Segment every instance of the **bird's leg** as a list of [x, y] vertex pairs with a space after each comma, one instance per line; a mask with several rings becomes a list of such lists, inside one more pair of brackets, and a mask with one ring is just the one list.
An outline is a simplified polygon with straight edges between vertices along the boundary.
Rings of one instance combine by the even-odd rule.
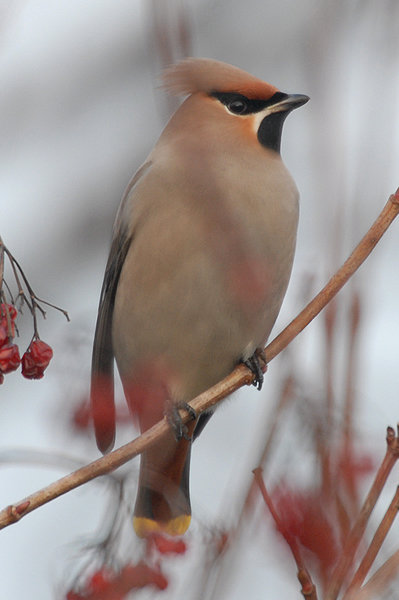
[[248, 360], [243, 361], [246, 366], [250, 369], [255, 376], [253, 381], [253, 385], [260, 391], [262, 389], [264, 378], [264, 374], [267, 369], [267, 364], [265, 352], [262, 348], [257, 348], [252, 356]]
[[192, 439], [188, 434], [188, 430], [187, 426], [183, 422], [179, 410], [181, 408], [185, 409], [189, 414], [192, 421], [196, 421], [197, 417], [197, 413], [188, 403], [184, 402], [176, 403], [170, 400], [169, 400], [166, 405], [165, 415], [167, 420], [173, 431], [176, 441], [179, 442], [183, 438], [188, 441], [192, 441]]
[[198, 416], [196, 410], [189, 404], [185, 402], [184, 402], [179, 405], [180, 408], [184, 408], [189, 414], [191, 418], [192, 422], [196, 420]]

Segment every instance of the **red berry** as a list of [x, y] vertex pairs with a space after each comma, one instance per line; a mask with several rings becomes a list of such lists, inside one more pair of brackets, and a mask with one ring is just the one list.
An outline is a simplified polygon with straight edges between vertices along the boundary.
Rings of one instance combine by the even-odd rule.
[[0, 347], [0, 373], [6, 374], [15, 370], [18, 368], [21, 362], [18, 346], [9, 342]]
[[168, 582], [160, 570], [155, 570], [149, 566], [143, 563], [140, 563], [136, 565], [126, 565], [119, 574], [119, 579], [124, 588], [129, 591], [135, 588], [143, 588], [147, 586], [152, 585], [160, 589], [164, 589], [168, 586]]
[[[8, 337], [15, 337], [15, 325], [14, 323], [17, 315], [17, 311], [13, 305], [7, 304], [7, 309], [4, 303], [0, 305], [0, 327], [4, 327], [6, 331]], [[11, 327], [11, 331], [9, 331], [9, 323]], [[1, 345], [1, 337], [0, 339], [0, 347]], [[10, 318], [7, 317], [7, 312]]]
[[44, 375], [44, 369], [37, 366], [34, 359], [29, 351], [26, 351], [22, 358], [22, 374], [25, 378], [32, 379], [41, 379]]
[[4, 381], [4, 376], [1, 372], [0, 375], [0, 386]]
[[[7, 304], [7, 309], [4, 303], [0, 307], [0, 327], [4, 327], [6, 331], [8, 337], [14, 338], [15, 334], [15, 320], [17, 315], [17, 311], [13, 305]], [[11, 330], [9, 330], [9, 324]], [[1, 339], [0, 344], [1, 346]]]
[[74, 409], [72, 416], [72, 425], [78, 430], [87, 430], [91, 422], [91, 408], [89, 402], [85, 399]]
[[84, 597], [81, 595], [71, 590], [72, 591], [67, 592], [66, 599], [67, 600], [84, 600]]
[[184, 554], [186, 551], [186, 546], [185, 542], [181, 539], [175, 539], [164, 536], [160, 534], [154, 534], [150, 539], [154, 544], [159, 552], [162, 554]]
[[39, 340], [34, 340], [30, 345], [28, 349], [31, 353], [34, 359], [37, 366], [45, 369], [49, 364], [53, 356], [53, 352], [51, 347], [43, 341]]
[[12, 321], [15, 321], [17, 314], [17, 312], [16, 307], [10, 304], [7, 304], [7, 308], [6, 310], [6, 305], [2, 302], [0, 309], [0, 317], [2, 318], [6, 318], [6, 311], [8, 308], [8, 312]]
[[22, 358], [22, 374], [25, 378], [32, 379], [40, 379], [44, 376], [44, 371], [47, 367], [53, 355], [53, 352], [50, 346], [40, 340], [33, 340]]
[[90, 579], [89, 584], [89, 588], [91, 592], [101, 592], [107, 590], [110, 586], [110, 582], [115, 576], [114, 572], [104, 567], [93, 574]]
[[5, 317], [3, 317], [0, 321], [0, 327], [4, 328], [9, 339], [13, 339], [15, 336], [15, 326], [14, 321], [11, 320], [10, 329], [10, 331], [8, 327], [8, 323]]

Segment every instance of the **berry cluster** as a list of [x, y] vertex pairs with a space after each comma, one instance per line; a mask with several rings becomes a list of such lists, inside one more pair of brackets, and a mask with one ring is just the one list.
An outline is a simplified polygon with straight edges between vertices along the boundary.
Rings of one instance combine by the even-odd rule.
[[[66, 593], [65, 600], [124, 600], [131, 597], [130, 592], [136, 589], [148, 587], [163, 590], [168, 586], [168, 579], [161, 569], [163, 556], [167, 557], [185, 554], [187, 548], [185, 542], [180, 538], [171, 538], [160, 533], [151, 535], [146, 539], [145, 558], [136, 564], [130, 563], [118, 569], [104, 564], [88, 576], [83, 571], [71, 589]], [[104, 544], [106, 545], [112, 540], [113, 545], [115, 541], [115, 531]], [[111, 557], [108, 553], [108, 562]]]
[[10, 304], [2, 303], [0, 306], [0, 385], [4, 380], [4, 375], [16, 370], [22, 364], [22, 375], [28, 379], [41, 379], [53, 355], [53, 351], [49, 345], [37, 338], [32, 341], [21, 359], [18, 346], [13, 342], [15, 335], [15, 322], [17, 315], [16, 307]]
[[103, 567], [91, 576], [82, 590], [78, 591], [71, 590], [66, 593], [66, 600], [123, 600], [129, 596], [132, 590], [148, 587], [163, 590], [168, 586], [168, 581], [158, 568], [152, 568], [142, 562], [136, 565], [130, 564], [126, 565], [118, 572]]
[[[0, 238], [0, 385], [4, 380], [4, 375], [16, 370], [22, 365], [22, 375], [28, 379], [41, 379], [54, 354], [51, 347], [40, 339], [38, 331], [37, 316], [38, 311], [44, 319], [46, 314], [42, 306], [44, 304], [63, 313], [69, 322], [68, 312], [37, 297], [20, 265]], [[21, 359], [18, 346], [14, 342], [15, 334], [18, 330], [15, 323], [18, 312], [15, 306], [17, 303], [22, 310], [22, 306], [26, 306], [29, 310], [33, 319], [33, 336], [31, 342]], [[12, 286], [5, 280], [7, 259], [11, 268], [11, 272], [18, 291], [15, 298], [11, 290]]]

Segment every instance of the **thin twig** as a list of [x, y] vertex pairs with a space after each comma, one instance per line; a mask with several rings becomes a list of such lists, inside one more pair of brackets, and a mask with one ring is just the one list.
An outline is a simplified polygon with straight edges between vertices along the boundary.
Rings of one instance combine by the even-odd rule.
[[[295, 383], [293, 375], [289, 375], [285, 380], [273, 415], [270, 423], [268, 424], [269, 430], [265, 438], [265, 442], [261, 454], [260, 459], [257, 461], [259, 466], [264, 470], [266, 462], [270, 455], [271, 448], [278, 430], [278, 425], [283, 412], [294, 397], [294, 387]], [[256, 485], [255, 479], [252, 479], [249, 485], [244, 499], [242, 508], [237, 519], [237, 526], [235, 531], [237, 531], [243, 522], [244, 518], [251, 510], [253, 495]]]
[[139, 437], [128, 444], [101, 458], [75, 471], [38, 491], [16, 504], [8, 507], [0, 512], [0, 529], [1, 529], [17, 521], [23, 516], [43, 505], [73, 489], [82, 485], [101, 475], [107, 475], [111, 472], [142, 452], [145, 448], [149, 448], [169, 430], [169, 426], [165, 418]]
[[10, 314], [10, 311], [5, 295], [1, 289], [0, 290], [0, 299], [1, 303], [5, 306], [0, 307], [0, 314], [3, 318], [3, 313], [4, 315], [6, 320], [7, 326], [7, 335], [9, 339], [12, 339], [12, 322]]
[[376, 475], [375, 479], [356, 520], [350, 532], [342, 550], [340, 559], [332, 575], [330, 583], [324, 600], [336, 600], [342, 586], [350, 568], [351, 568], [356, 551], [363, 536], [368, 520], [392, 469], [399, 457], [399, 438], [396, 437], [393, 429], [389, 427], [387, 434], [387, 450], [382, 463]]
[[4, 277], [4, 246], [0, 235], [0, 290], [2, 290], [3, 283]]
[[[135, 440], [44, 488], [28, 497], [23, 501], [7, 508], [0, 512], [0, 529], [9, 525], [45, 503], [87, 482], [96, 477], [110, 472], [133, 458], [154, 444], [165, 434], [169, 427], [165, 418]], [[399, 188], [395, 194], [391, 195], [379, 216], [349, 258], [323, 289], [288, 326], [285, 330], [268, 345], [265, 350], [268, 362], [277, 356], [308, 324], [343, 286], [365, 260], [399, 212]], [[210, 408], [244, 385], [251, 385], [255, 375], [243, 364], [239, 364], [228, 377], [193, 400], [190, 404], [198, 414]], [[183, 422], [187, 422], [191, 416], [183, 409], [181, 413]]]
[[320, 312], [330, 301], [345, 284], [370, 254], [399, 212], [399, 189], [392, 195], [391, 195], [377, 219], [344, 264], [330, 280], [326, 286], [316, 296], [282, 332], [269, 344], [265, 350], [268, 363], [287, 346]]
[[[351, 304], [349, 318], [349, 343], [348, 354], [345, 366], [346, 378], [344, 399], [343, 420], [342, 464], [350, 464], [353, 460], [355, 454], [354, 443], [354, 437], [353, 417], [355, 413], [355, 403], [356, 397], [354, 392], [355, 388], [355, 383], [354, 379], [356, 371], [356, 363], [361, 317], [361, 303], [360, 296], [352, 284]], [[355, 515], [359, 508], [358, 490], [353, 477], [349, 477], [344, 473], [344, 484], [349, 500], [351, 513]]]
[[[326, 417], [325, 428], [323, 435], [327, 447], [331, 447], [331, 437], [334, 430], [334, 415], [336, 412], [335, 408], [334, 385], [334, 344], [335, 340], [334, 333], [336, 329], [337, 317], [337, 299], [334, 298], [326, 307], [324, 314], [325, 344], [326, 351], [325, 366], [326, 381], [325, 388], [326, 389], [325, 402]], [[329, 460], [327, 460], [328, 466], [324, 471], [329, 472]], [[323, 452], [325, 457], [330, 453]]]
[[[86, 463], [83, 459], [52, 450], [40, 450], [36, 448], [23, 448], [25, 449], [13, 448], [15, 449], [0, 450], [0, 468], [4, 467], [8, 467], [13, 464], [23, 465], [27, 465], [35, 467], [47, 467], [53, 469], [63, 470], [65, 472], [69, 472], [73, 469], [78, 469], [83, 467]], [[111, 481], [120, 485], [120, 478], [114, 474], [108, 474], [106, 478], [100, 481], [100, 483], [107, 483]]]
[[[46, 317], [46, 313], [40, 304], [44, 304], [62, 313], [68, 321], [70, 320], [67, 311], [57, 306], [39, 298], [34, 292], [21, 266], [5, 245], [0, 236], [0, 290], [2, 290], [2, 286], [4, 282], [9, 292], [9, 288], [4, 278], [4, 258], [6, 255], [10, 263], [18, 290], [18, 295], [16, 299], [21, 298], [21, 306], [25, 303], [28, 307], [32, 315], [34, 323], [34, 338], [39, 338], [37, 323], [37, 317], [36, 310], [39, 310], [44, 319]], [[29, 296], [30, 300], [28, 299], [20, 278], [21, 276]], [[11, 295], [12, 302], [14, 305], [14, 300]]]
[[[265, 441], [257, 463], [264, 470], [266, 462], [270, 455], [271, 448], [276, 435], [283, 411], [287, 408], [288, 403], [293, 400], [294, 390], [294, 379], [292, 375], [288, 375], [284, 381], [280, 395], [273, 413], [267, 424], [268, 432], [265, 436]], [[229, 544], [223, 544], [218, 553], [218, 557], [222, 560], [227, 556], [228, 550], [238, 543], [238, 540], [245, 527], [245, 521], [248, 516], [250, 519], [253, 514], [252, 510], [254, 495], [258, 490], [258, 486], [255, 478], [251, 478], [246, 489], [240, 510], [236, 517], [234, 526], [229, 529], [227, 535]], [[205, 590], [209, 581], [210, 575], [213, 571], [215, 563], [207, 556], [204, 564], [201, 591], [202, 596], [206, 596]]]
[[264, 500], [275, 522], [277, 528], [289, 546], [293, 555], [298, 571], [297, 575], [302, 587], [301, 591], [304, 597], [309, 600], [317, 600], [317, 592], [310, 575], [305, 566], [301, 551], [296, 539], [290, 532], [285, 525], [284, 521], [280, 517], [277, 512], [266, 489], [262, 475], [262, 469], [259, 467], [253, 471], [255, 480], [258, 486]]
[[387, 510], [368, 548], [364, 557], [355, 574], [349, 587], [342, 600], [350, 600], [353, 593], [361, 587], [388, 533], [399, 510], [399, 485], [390, 505]]
[[388, 584], [395, 579], [399, 571], [399, 549], [393, 553], [360, 590], [354, 596], [353, 600], [366, 600], [382, 597], [383, 590], [386, 590]]
[[346, 370], [346, 389], [343, 422], [344, 420], [344, 442], [349, 454], [351, 450], [350, 448], [353, 438], [353, 416], [355, 412], [354, 407], [354, 387], [353, 375], [356, 371], [356, 349], [360, 332], [361, 312], [361, 301], [358, 292], [352, 288], [352, 293], [349, 320], [350, 324], [349, 337], [349, 349]]
[[[39, 303], [44, 304], [62, 313], [66, 318], [68, 322], [70, 319], [67, 311], [53, 304], [38, 297], [34, 292], [25, 274], [17, 260], [13, 256], [12, 259], [19, 271], [23, 279], [28, 291], [32, 301], [33, 305], [40, 310], [44, 318], [46, 314], [44, 310], [40, 307]], [[7, 254], [11, 257], [10, 253]]]

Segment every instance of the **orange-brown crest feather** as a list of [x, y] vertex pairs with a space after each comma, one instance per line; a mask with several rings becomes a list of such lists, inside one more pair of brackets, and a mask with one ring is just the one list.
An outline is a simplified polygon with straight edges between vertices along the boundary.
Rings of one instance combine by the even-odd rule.
[[163, 87], [173, 95], [188, 95], [194, 93], [201, 92], [209, 94], [215, 92], [234, 92], [242, 94], [251, 99], [267, 99], [273, 96], [279, 89], [261, 80], [238, 68], [216, 60], [199, 58], [188, 58], [165, 69], [162, 75]]

